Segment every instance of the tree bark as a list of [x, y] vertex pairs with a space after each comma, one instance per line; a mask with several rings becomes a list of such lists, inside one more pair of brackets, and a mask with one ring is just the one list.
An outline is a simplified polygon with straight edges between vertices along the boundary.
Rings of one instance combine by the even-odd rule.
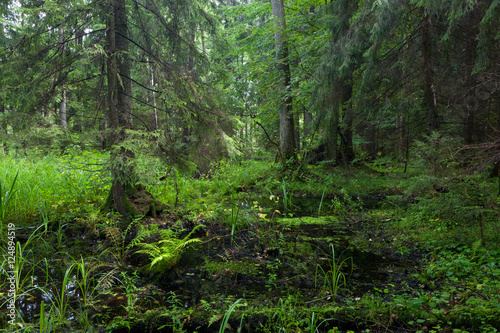
[[[354, 68], [350, 66], [342, 72], [337, 70], [333, 84], [333, 89], [332, 93], [333, 99], [333, 105], [331, 118], [330, 133], [331, 138], [329, 138], [328, 143], [329, 158], [335, 163], [343, 161], [346, 167], [354, 158], [354, 151], [352, 141], [352, 127], [353, 119], [352, 108], [349, 104], [352, 94], [352, 80]], [[336, 18], [338, 21], [338, 27], [334, 32], [334, 47], [342, 44], [344, 39], [350, 28], [350, 21], [354, 12], [358, 5], [357, 3], [347, 0], [342, 0], [337, 3], [338, 16]], [[341, 139], [340, 149], [336, 147], [339, 134]], [[360, 56], [352, 53], [356, 51], [350, 51], [349, 55], [360, 59]]]
[[478, 11], [480, 8], [476, 7], [477, 8], [469, 13], [468, 21], [465, 29], [466, 33], [465, 58], [465, 74], [467, 79], [465, 81], [465, 91], [464, 106], [467, 112], [464, 127], [464, 144], [474, 144], [475, 122], [476, 114], [479, 102], [475, 95], [476, 76], [472, 74], [475, 65], [477, 53], [477, 43], [478, 27], [481, 20], [481, 16]]
[[422, 22], [422, 46], [423, 60], [424, 82], [424, 99], [425, 107], [427, 112], [429, 135], [432, 135], [432, 133], [440, 130], [439, 115], [438, 116], [436, 96], [433, 79], [434, 74], [432, 54], [432, 23], [430, 15], [427, 13]]
[[396, 122], [397, 138], [398, 136], [397, 147], [397, 158], [399, 163], [403, 162], [405, 158], [404, 156], [405, 146], [406, 133], [405, 128], [405, 119], [404, 117], [401, 113], [397, 118]]
[[[66, 87], [64, 84], [62, 87], [62, 98], [60, 103], [59, 108], [60, 123], [62, 128], [66, 130], [67, 128], [67, 100]], [[62, 26], [59, 31], [59, 47], [62, 53], [64, 52], [64, 29]]]
[[67, 97], [66, 88], [67, 87], [63, 86], [62, 95], [62, 99], [60, 103], [59, 111], [61, 127], [66, 130], [67, 128]]
[[352, 76], [350, 75], [349, 79], [342, 84], [341, 91], [339, 98], [340, 107], [343, 112], [342, 113], [343, 117], [341, 146], [342, 150], [342, 156], [343, 162], [347, 165], [355, 159], [355, 155], [353, 145], [353, 130], [352, 126], [354, 117], [352, 107], [349, 102], [352, 96], [352, 85], [351, 87]]
[[299, 116], [298, 114], [294, 114], [294, 138], [296, 146], [295, 149], [296, 152], [299, 152], [301, 148], [301, 144], [300, 127], [300, 121]]
[[333, 163], [337, 163], [338, 148], [337, 144], [339, 132], [338, 130], [339, 126], [339, 118], [338, 107], [332, 104], [331, 109], [331, 115], [330, 122], [328, 128], [328, 133], [329, 133], [327, 141], [327, 158], [333, 162]]
[[125, 130], [128, 126], [131, 113], [131, 83], [129, 79], [130, 75], [130, 64], [127, 53], [129, 49], [128, 42], [127, 18], [125, 0], [111, 0], [111, 11], [108, 24], [108, 51], [107, 68], [108, 90], [108, 117], [110, 130], [111, 158], [111, 164], [112, 184], [109, 195], [104, 207], [108, 209], [112, 207], [126, 219], [137, 213], [128, 197], [136, 192], [135, 185], [135, 172], [133, 163], [134, 153], [120, 145], [125, 139]]
[[281, 97], [279, 103], [279, 121], [280, 143], [281, 156], [284, 162], [291, 159], [296, 160], [295, 148], [296, 148], [295, 142], [294, 119], [292, 111], [292, 99], [289, 92], [291, 79], [289, 59], [288, 58], [288, 48], [286, 36], [286, 26], [284, 6], [283, 0], [271, 0], [275, 26], [275, 42], [277, 66], [279, 89]]

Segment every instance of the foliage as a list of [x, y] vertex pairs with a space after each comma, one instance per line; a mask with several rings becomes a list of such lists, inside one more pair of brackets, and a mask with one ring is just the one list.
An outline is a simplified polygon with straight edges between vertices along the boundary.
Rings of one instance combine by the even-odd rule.
[[434, 132], [430, 137], [424, 136], [426, 141], [415, 141], [413, 151], [416, 158], [413, 162], [415, 166], [424, 170], [429, 170], [431, 176], [442, 176], [446, 174], [449, 174], [450, 170], [454, 170], [459, 164], [460, 156], [457, 156], [458, 148], [457, 139], [446, 137], [442, 137], [438, 132]]
[[[241, 301], [245, 301], [242, 299], [238, 299], [238, 300], [234, 302], [226, 312], [223, 317], [219, 331], [219, 333], [224, 333], [227, 327], [227, 324], [231, 315], [231, 314], [234, 310], [236, 308], [239, 306], [244, 306], [244, 304], [237, 304], [241, 302]], [[242, 322], [243, 320], [243, 314], [241, 320]], [[240, 329], [238, 330], [241, 330], [241, 325], [240, 323]]]
[[45, 312], [45, 305], [44, 301], [42, 301], [40, 307], [40, 321], [39, 325], [41, 333], [42, 332], [49, 332], [52, 330], [54, 318], [50, 312], [48, 313]]
[[[141, 232], [129, 245], [129, 247], [137, 246], [141, 249], [136, 252], [147, 254], [151, 260], [150, 268], [153, 269], [153, 266], [158, 265], [155, 269], [158, 271], [169, 269], [178, 262], [186, 246], [202, 242], [199, 238], [189, 239], [197, 230], [204, 227], [203, 225], [199, 225], [192, 229], [183, 239], [177, 238], [179, 233], [171, 229], [158, 230], [158, 228], [154, 228]], [[157, 233], [160, 239], [153, 243], [144, 242], [145, 239]]]
[[346, 287], [347, 285], [345, 274], [341, 270], [345, 263], [350, 259], [351, 259], [351, 274], [353, 265], [352, 262], [352, 258], [346, 258], [338, 263], [335, 254], [334, 244], [330, 244], [332, 254], [331, 258], [328, 258], [328, 268], [326, 271], [321, 265], [317, 265], [315, 274], [316, 286], [318, 283], [319, 274], [321, 271], [323, 278], [323, 290], [328, 293], [332, 300], [336, 299], [339, 291], [342, 287]]
[[0, 181], [0, 231], [4, 232], [3, 231], [3, 227], [5, 223], [10, 216], [10, 215], [13, 210], [13, 204], [14, 204], [13, 200], [15, 192], [14, 188], [18, 175], [17, 173], [11, 184], [10, 188], [4, 189]]
[[[31, 160], [18, 158], [6, 157], [0, 159], [0, 172], [3, 176], [4, 181], [11, 182], [16, 179], [17, 190], [15, 194], [15, 202], [16, 218], [18, 222], [28, 222], [38, 218], [43, 221], [43, 214], [47, 214], [52, 219], [81, 211], [93, 209], [93, 204], [102, 200], [102, 195], [107, 187], [104, 176], [99, 171], [105, 158], [100, 152], [85, 152], [81, 154], [76, 152], [75, 154], [57, 158], [50, 156]], [[41, 212], [37, 207], [45, 207]]]
[[427, 187], [426, 196], [421, 196], [417, 205], [409, 207], [407, 222], [420, 228], [426, 229], [430, 232], [437, 233], [434, 239], [443, 238], [443, 242], [450, 238], [460, 242], [471, 244], [477, 240], [488, 242], [494, 241], [498, 234], [496, 223], [498, 219], [497, 198], [496, 194], [487, 183], [481, 183], [481, 175], [467, 179], [456, 178], [440, 179], [426, 176], [414, 180], [414, 184], [419, 184], [420, 190], [416, 191], [414, 186], [415, 193], [422, 193], [422, 186]]
[[[114, 3], [90, 1], [5, 1], [0, 3], [0, 231], [13, 222], [17, 236], [1, 249], [15, 259], [17, 303], [21, 317], [19, 331], [163, 330], [178, 332], [197, 331], [218, 322], [223, 333], [237, 310], [239, 323], [232, 331], [292, 332], [343, 331], [497, 331], [499, 326], [499, 185], [479, 170], [490, 164], [498, 177], [500, 80], [498, 76], [500, 1], [352, 0], [298, 0], [285, 3], [286, 37], [289, 53], [283, 64], [290, 64], [290, 84], [280, 84], [274, 41], [275, 25], [269, 0], [208, 1], [119, 1], [125, 12], [119, 25], [129, 46], [112, 46]], [[143, 184], [153, 196], [173, 206], [160, 216], [138, 217], [126, 227], [115, 213], [99, 212], [112, 183]], [[285, 105], [292, 110], [298, 159], [273, 164], [280, 134], [278, 110]], [[191, 237], [202, 228], [206, 224], [206, 245], [199, 254], [205, 266], [176, 267], [176, 278], [161, 282], [139, 266], [144, 256], [150, 257], [149, 273], [170, 270], [190, 246], [201, 245], [201, 239]], [[117, 128], [112, 112], [116, 95], [130, 102], [122, 108]], [[112, 71], [114, 60], [130, 65], [128, 70]], [[342, 245], [351, 254], [346, 260], [335, 257]], [[5, 274], [10, 264], [5, 255], [0, 268]], [[345, 275], [350, 258], [353, 283]], [[0, 286], [8, 286], [7, 274], [0, 275]], [[329, 245], [330, 254], [315, 250]], [[317, 293], [319, 287], [333, 302]], [[349, 293], [339, 292], [349, 284]]]
[[[494, 290], [498, 288], [497, 277], [500, 272], [498, 268], [498, 250], [487, 250], [480, 246], [480, 242], [475, 242], [472, 247], [455, 245], [442, 247], [438, 247], [431, 257], [425, 261], [425, 266], [422, 273], [416, 276], [427, 291], [419, 291], [415, 290], [410, 294], [394, 297], [394, 301], [400, 302], [414, 311], [409, 318], [409, 325], [434, 327], [437, 331], [443, 325], [474, 327], [482, 331], [490, 331], [497, 321], [499, 310], [497, 304], [499, 295]], [[426, 307], [425, 311], [418, 310]], [[487, 293], [488, 297], [484, 298]]]

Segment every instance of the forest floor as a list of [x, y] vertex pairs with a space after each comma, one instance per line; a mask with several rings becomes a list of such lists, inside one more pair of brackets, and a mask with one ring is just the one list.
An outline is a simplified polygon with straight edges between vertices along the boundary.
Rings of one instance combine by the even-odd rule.
[[[248, 161], [221, 165], [218, 172], [201, 179], [179, 177], [148, 187], [149, 192], [171, 206], [161, 214], [125, 222], [113, 215], [84, 211], [72, 216], [64, 215], [65, 209], [50, 211], [59, 217], [53, 219], [39, 206], [39, 222], [17, 226], [18, 294], [16, 304], [19, 317], [18, 330], [29, 332], [324, 332], [495, 332], [500, 329], [500, 288], [499, 213], [495, 182], [480, 176], [463, 180], [463, 176], [432, 176], [392, 169], [392, 165], [373, 164], [348, 171], [326, 167], [300, 168], [291, 173], [284, 173], [266, 162]], [[6, 331], [13, 331], [5, 320], [0, 325]], [[157, 253], [145, 244], [156, 245]], [[1, 268], [7, 272], [5, 261]]]

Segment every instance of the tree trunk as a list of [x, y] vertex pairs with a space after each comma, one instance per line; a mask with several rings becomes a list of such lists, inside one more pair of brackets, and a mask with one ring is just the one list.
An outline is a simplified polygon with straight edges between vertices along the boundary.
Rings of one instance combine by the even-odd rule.
[[130, 65], [128, 57], [127, 22], [125, 0], [111, 0], [111, 11], [108, 24], [108, 52], [107, 67], [108, 89], [108, 116], [110, 129], [111, 161], [112, 186], [104, 208], [108, 209], [112, 207], [126, 219], [138, 213], [128, 198], [136, 192], [135, 185], [135, 172], [133, 163], [134, 153], [121, 145], [125, 138], [125, 130], [129, 125], [129, 118], [131, 114], [131, 96]]
[[468, 13], [469, 17], [465, 30], [467, 34], [466, 36], [465, 55], [465, 74], [467, 79], [465, 81], [465, 91], [464, 106], [466, 110], [465, 126], [464, 131], [464, 140], [465, 144], [473, 144], [474, 142], [475, 120], [479, 102], [475, 95], [476, 77], [472, 74], [475, 64], [477, 53], [477, 36], [479, 33], [478, 28], [481, 18], [478, 12], [478, 8]]
[[352, 77], [350, 77], [348, 81], [344, 82], [341, 88], [341, 93], [339, 97], [340, 107], [343, 111], [342, 140], [341, 144], [342, 150], [342, 156], [343, 162], [347, 165], [355, 159], [355, 155], [353, 145], [353, 131], [352, 127], [353, 121], [353, 112], [352, 107], [349, 102], [352, 96], [352, 89], [351, 85]]
[[[66, 87], [64, 84], [62, 87], [62, 98], [60, 103], [59, 108], [60, 123], [62, 128], [66, 130], [67, 128], [67, 100]], [[64, 53], [64, 29], [62, 26], [59, 31], [59, 47], [62, 53]]]
[[300, 121], [299, 116], [298, 114], [294, 114], [294, 138], [296, 146], [295, 148], [297, 153], [298, 152], [299, 152], [301, 148], [300, 145], [301, 141], [300, 136]]
[[289, 93], [291, 77], [290, 70], [290, 66], [288, 56], [288, 47], [286, 37], [286, 27], [285, 14], [283, 0], [271, 0], [272, 6], [272, 11], [275, 23], [275, 42], [279, 89], [281, 97], [279, 103], [279, 120], [280, 146], [281, 156], [284, 162], [291, 159], [295, 161], [295, 142], [294, 119], [292, 112], [292, 99]]
[[[332, 87], [333, 105], [331, 118], [331, 122], [328, 144], [329, 157], [335, 163], [342, 160], [346, 167], [354, 158], [354, 151], [352, 141], [352, 127], [353, 119], [352, 108], [349, 104], [352, 94], [352, 80], [354, 68], [352, 65], [342, 71], [336, 70], [335, 77]], [[338, 26], [334, 31], [334, 52], [341, 51], [342, 47], [338, 48], [338, 46], [343, 44], [343, 41], [350, 28], [350, 22], [353, 14], [358, 5], [355, 1], [341, 0], [336, 3], [338, 14], [336, 18], [338, 21]], [[340, 134], [341, 141], [340, 149], [336, 148], [337, 139]], [[350, 53], [349, 56], [359, 58], [361, 56]], [[340, 116], [343, 123], [340, 124]]]
[[398, 136], [397, 147], [397, 159], [400, 164], [404, 161], [405, 143], [406, 136], [405, 127], [405, 120], [403, 115], [398, 115], [396, 122], [397, 138]]
[[433, 68], [432, 51], [432, 23], [430, 15], [427, 13], [422, 22], [422, 46], [423, 60], [424, 82], [424, 102], [427, 113], [429, 134], [430, 136], [434, 132], [439, 131], [440, 127], [439, 118], [437, 108], [436, 95], [433, 82], [433, 76], [434, 72]]
[[339, 109], [335, 104], [330, 105], [331, 111], [330, 110], [331, 116], [330, 121], [327, 127], [327, 132], [329, 133], [327, 139], [327, 159], [332, 161], [333, 163], [337, 163], [338, 148], [337, 144], [339, 132], [338, 133], [339, 123]]
[[311, 134], [311, 127], [313, 118], [310, 112], [306, 109], [304, 109], [303, 118], [304, 123], [303, 138], [303, 146], [305, 146], [306, 141], [309, 137]]
[[67, 128], [67, 111], [66, 113], [67, 107], [67, 97], [66, 88], [67, 87], [63, 86], [62, 95], [62, 99], [60, 103], [59, 111], [61, 127], [66, 130]]
[[[152, 94], [148, 94], [148, 100], [149, 104], [153, 106], [153, 112], [151, 113], [150, 128], [153, 132], [159, 128], [158, 117], [157, 102], [156, 97], [156, 93], [150, 93]], [[149, 68], [151, 73], [150, 76], [150, 85], [151, 89], [155, 90], [156, 86], [156, 81], [155, 77], [156, 71], [156, 66], [152, 65]]]

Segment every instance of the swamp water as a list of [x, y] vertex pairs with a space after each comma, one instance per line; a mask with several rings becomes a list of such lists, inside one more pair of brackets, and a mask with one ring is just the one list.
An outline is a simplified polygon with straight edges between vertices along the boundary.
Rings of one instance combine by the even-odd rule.
[[[71, 277], [65, 291], [67, 329], [78, 330], [82, 328], [82, 312], [89, 331], [106, 332], [174, 332], [219, 332], [224, 312], [239, 299], [243, 299], [230, 318], [228, 327], [241, 327], [243, 331], [290, 331], [312, 318], [324, 318], [322, 331], [337, 327], [341, 330], [359, 330], [359, 326], [366, 327], [368, 323], [358, 323], [352, 313], [342, 311], [342, 306], [351, 307], [366, 294], [385, 293], [388, 297], [394, 291], [416, 284], [411, 278], [419, 256], [417, 252], [396, 253], [389, 236], [371, 221], [363, 219], [363, 214], [358, 214], [359, 218], [347, 220], [334, 216], [277, 218], [267, 222], [249, 223], [239, 231], [216, 224], [209, 224], [195, 236], [202, 237], [203, 242], [187, 249], [176, 267], [167, 271], [148, 273], [144, 271], [148, 259], [141, 255], [130, 255], [120, 264], [110, 255], [101, 255], [99, 264], [91, 262], [99, 253], [101, 240], [68, 239], [66, 246], [71, 249], [73, 242], [86, 250], [90, 280], [88, 287], [93, 292], [87, 296], [88, 305], [84, 307], [82, 296], [76, 282], [80, 277], [75, 273]], [[62, 291], [62, 282], [50, 285], [51, 293], [42, 293], [36, 290], [20, 298], [19, 309], [26, 323], [39, 318], [41, 300], [49, 305]], [[289, 210], [289, 216], [297, 216], [298, 212], [312, 214], [318, 210], [320, 199], [294, 198], [293, 211]], [[33, 286], [43, 288], [38, 282], [45, 278], [40, 274], [33, 277]], [[62, 277], [64, 272], [51, 272], [53, 277]]]

